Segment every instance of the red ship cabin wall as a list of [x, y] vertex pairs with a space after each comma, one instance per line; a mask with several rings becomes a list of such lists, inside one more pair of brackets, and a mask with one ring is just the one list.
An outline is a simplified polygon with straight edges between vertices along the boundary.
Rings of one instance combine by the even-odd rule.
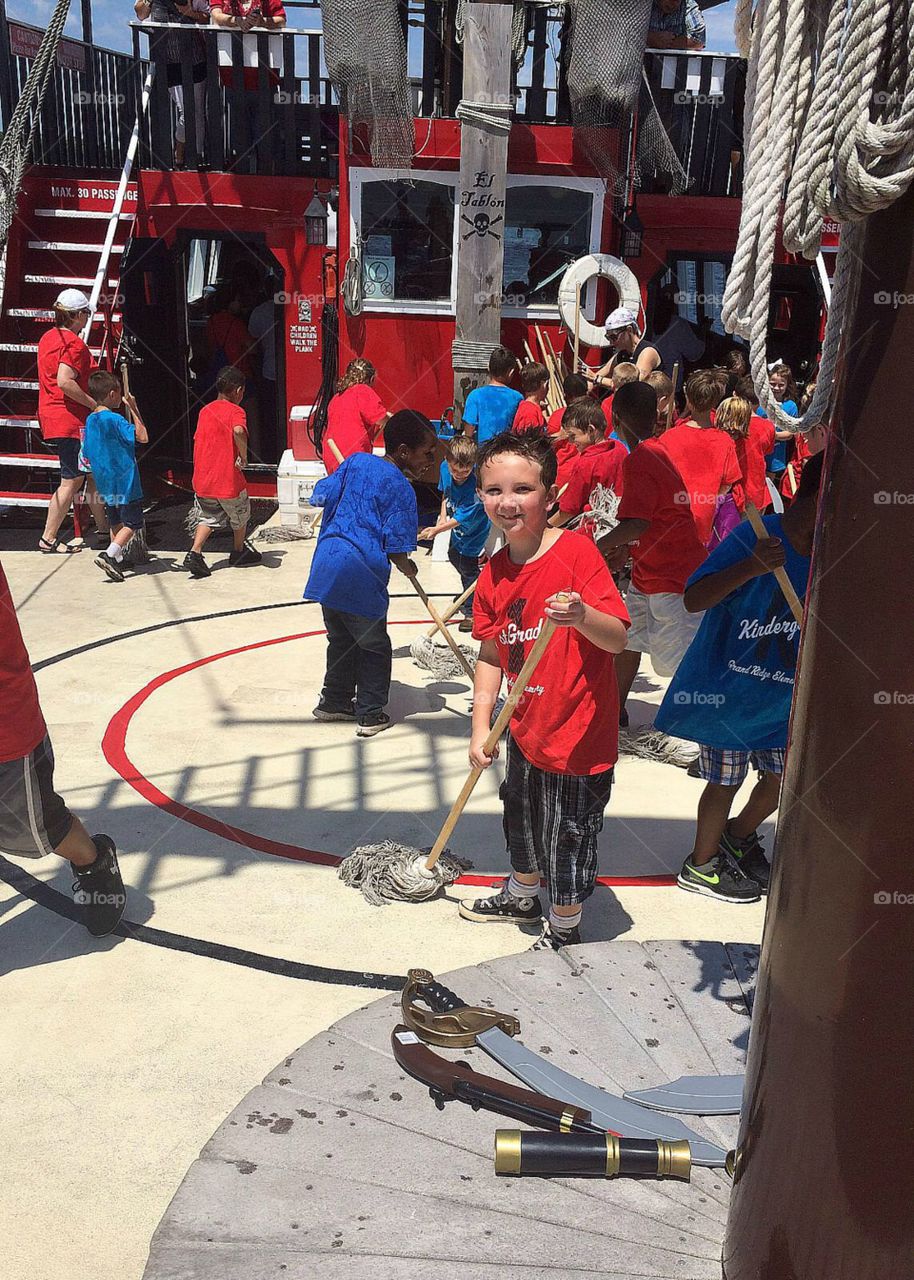
[[[392, 248], [388, 243], [371, 243], [371, 208], [378, 208], [378, 198], [370, 196], [370, 184], [378, 181], [440, 185], [445, 196], [456, 189], [459, 175], [460, 123], [447, 119], [416, 119], [415, 162], [410, 172], [373, 170], [364, 140], [356, 130], [349, 148], [346, 144], [347, 130], [341, 129], [340, 165], [339, 251], [341, 265], [359, 236], [366, 270], [376, 263], [393, 281], [393, 299], [368, 286], [361, 315], [351, 316], [340, 306], [340, 369], [357, 356], [369, 359], [378, 370], [375, 386], [389, 411], [411, 406], [436, 419], [454, 401], [451, 350], [455, 327], [453, 269], [447, 296], [421, 299], [398, 296], [397, 260], [378, 251]], [[539, 214], [548, 225], [551, 205], [561, 202], [563, 190], [592, 198], [590, 214], [578, 229], [578, 256], [593, 252], [618, 255], [619, 226], [613, 212], [613, 195], [583, 155], [573, 130], [567, 126], [515, 124], [510, 135], [508, 162], [508, 225], [517, 234], [511, 215], [512, 191], [519, 197], [528, 226]], [[638, 213], [645, 227], [641, 256], [627, 262], [640, 283], [645, 306], [649, 287], [675, 257], [715, 258], [728, 264], [736, 242], [740, 202], [731, 198], [672, 197], [659, 195], [638, 197]], [[510, 271], [506, 271], [501, 341], [523, 358], [525, 342], [537, 355], [536, 325], [571, 367], [573, 338], [560, 319], [557, 305], [516, 306], [525, 300], [511, 293]], [[584, 292], [583, 311], [597, 325], [618, 302], [609, 283], [601, 281]], [[594, 364], [600, 351], [582, 346], [582, 357]], [[456, 253], [457, 226], [448, 235]]]

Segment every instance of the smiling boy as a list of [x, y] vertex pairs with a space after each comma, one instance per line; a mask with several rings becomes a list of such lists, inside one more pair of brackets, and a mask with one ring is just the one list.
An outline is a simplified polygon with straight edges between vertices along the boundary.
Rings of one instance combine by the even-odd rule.
[[537, 891], [542, 873], [550, 901], [549, 917], [535, 946], [556, 948], [579, 942], [582, 904], [594, 890], [597, 868], [597, 840], [610, 794], [618, 751], [618, 696], [612, 656], [624, 649], [628, 615], [602, 557], [588, 538], [548, 526], [548, 512], [556, 497], [556, 458], [547, 437], [539, 432], [499, 436], [479, 452], [480, 493], [489, 519], [505, 536], [506, 546], [491, 559], [480, 575], [475, 597], [474, 635], [481, 643], [475, 678], [470, 760], [474, 767], [488, 768], [497, 752], [487, 756], [484, 746], [503, 674], [510, 689], [547, 617], [557, 628], [511, 720], [506, 745], [506, 777], [502, 789], [505, 834], [512, 871], [502, 889], [492, 897], [460, 903], [460, 916], [475, 922], [537, 923], [543, 914]]

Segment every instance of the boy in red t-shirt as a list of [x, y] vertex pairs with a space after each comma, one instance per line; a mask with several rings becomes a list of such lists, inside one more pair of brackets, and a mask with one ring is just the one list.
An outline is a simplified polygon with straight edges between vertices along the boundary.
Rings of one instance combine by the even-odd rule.
[[702, 544], [707, 547], [710, 542], [720, 496], [725, 495], [740, 479], [740, 468], [733, 439], [713, 425], [712, 415], [726, 394], [727, 378], [723, 370], [709, 369], [692, 373], [686, 384], [686, 415], [660, 437], [660, 442], [683, 479], [684, 491]]
[[197, 519], [192, 549], [185, 556], [183, 565], [196, 579], [209, 576], [211, 571], [202, 554], [202, 549], [214, 528], [230, 527], [233, 534], [233, 549], [229, 557], [229, 565], [241, 567], [262, 563], [262, 556], [245, 539], [251, 511], [243, 470], [247, 460], [247, 433], [245, 412], [240, 406], [245, 390], [245, 377], [235, 366], [226, 366], [219, 373], [216, 381], [217, 399], [200, 410], [194, 441], [194, 464], [193, 481], [195, 501], [190, 517]]
[[576, 451], [576, 459], [572, 466], [566, 489], [559, 499], [559, 509], [550, 520], [551, 526], [560, 527], [567, 524], [590, 509], [591, 496], [598, 485], [613, 491], [618, 498], [622, 492], [622, 466], [627, 453], [625, 446], [618, 441], [604, 439], [605, 424], [601, 407], [586, 397], [568, 407], [563, 422], [563, 430]]
[[614, 424], [632, 447], [623, 464], [623, 494], [617, 514], [618, 526], [598, 540], [598, 549], [607, 557], [611, 569], [622, 569], [630, 550], [632, 558], [632, 584], [625, 597], [631, 621], [626, 650], [616, 659], [621, 725], [628, 725], [625, 704], [644, 652], [648, 653], [658, 676], [673, 676], [700, 624], [702, 616], [686, 612], [682, 599], [687, 579], [708, 555], [695, 527], [681, 477], [663, 446], [665, 437], [655, 440], [657, 397], [653, 389], [643, 381], [621, 387], [614, 397]]
[[565, 405], [558, 408], [551, 414], [548, 420], [546, 430], [556, 456], [557, 464], [556, 484], [560, 493], [570, 479], [571, 472], [578, 457], [578, 451], [562, 430], [567, 407], [576, 401], [590, 397], [588, 383], [582, 375], [572, 373], [565, 377], [562, 384]]
[[0, 850], [17, 857], [40, 858], [53, 852], [70, 862], [75, 874], [74, 898], [81, 921], [93, 936], [105, 936], [117, 928], [127, 901], [113, 840], [103, 833], [92, 837], [54, 789], [54, 755], [40, 706], [35, 681], [4, 571], [0, 565], [0, 806]]
[[509, 435], [495, 438], [480, 451], [478, 469], [481, 496], [489, 519], [504, 534], [507, 545], [488, 562], [478, 580], [474, 609], [474, 635], [481, 643], [475, 678], [470, 758], [473, 767], [486, 769], [493, 761], [483, 750], [504, 673], [510, 689], [547, 617], [558, 626], [510, 722], [504, 789], [504, 825], [512, 872], [502, 889], [492, 897], [460, 903], [460, 916], [471, 921], [535, 923], [543, 916], [537, 891], [542, 873], [550, 901], [549, 918], [535, 947], [558, 948], [579, 941], [582, 904], [595, 888], [598, 841], [618, 753], [617, 693], [612, 656], [624, 648], [628, 615], [602, 558], [588, 538], [548, 527], [548, 510], [555, 500], [556, 457], [544, 435]]
[[608, 440], [613, 433], [612, 402], [614, 393], [622, 386], [639, 379], [639, 372], [636, 365], [627, 360], [616, 365], [610, 377], [610, 390], [600, 403], [605, 422], [605, 436]]
[[542, 405], [546, 398], [550, 380], [548, 371], [542, 363], [531, 362], [523, 366], [519, 374], [520, 389], [524, 397], [516, 409], [511, 429], [516, 433], [536, 427], [543, 427], [546, 423]]

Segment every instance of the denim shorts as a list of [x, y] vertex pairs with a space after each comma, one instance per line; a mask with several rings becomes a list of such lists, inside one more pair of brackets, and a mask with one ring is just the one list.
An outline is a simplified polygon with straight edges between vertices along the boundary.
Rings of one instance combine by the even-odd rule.
[[113, 504], [105, 503], [105, 511], [110, 524], [124, 525], [136, 531], [144, 527], [144, 520], [142, 499], [138, 499], [122, 504]]
[[81, 443], [78, 437], [46, 438], [43, 443], [58, 456], [60, 463], [61, 479], [65, 480], [84, 477], [86, 473], [80, 470], [78, 465]]

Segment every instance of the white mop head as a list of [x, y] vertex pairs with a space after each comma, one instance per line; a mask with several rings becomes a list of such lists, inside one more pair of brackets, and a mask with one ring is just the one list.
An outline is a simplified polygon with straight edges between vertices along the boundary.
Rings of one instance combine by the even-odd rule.
[[355, 848], [341, 863], [338, 874], [345, 885], [359, 889], [370, 904], [379, 906], [391, 901], [425, 901], [435, 897], [441, 889], [453, 883], [473, 864], [454, 856], [445, 850], [431, 871], [425, 869], [426, 852], [391, 841]]
[[[438, 679], [457, 677], [466, 678], [466, 674], [448, 645], [436, 645], [431, 637], [424, 635], [410, 643], [410, 655], [417, 665], [429, 671]], [[473, 669], [478, 654], [472, 647], [464, 645], [458, 646]]]
[[619, 736], [619, 749], [621, 754], [634, 757], [668, 763], [687, 770], [699, 754], [697, 744], [663, 733], [649, 725], [633, 731], [621, 730]]

